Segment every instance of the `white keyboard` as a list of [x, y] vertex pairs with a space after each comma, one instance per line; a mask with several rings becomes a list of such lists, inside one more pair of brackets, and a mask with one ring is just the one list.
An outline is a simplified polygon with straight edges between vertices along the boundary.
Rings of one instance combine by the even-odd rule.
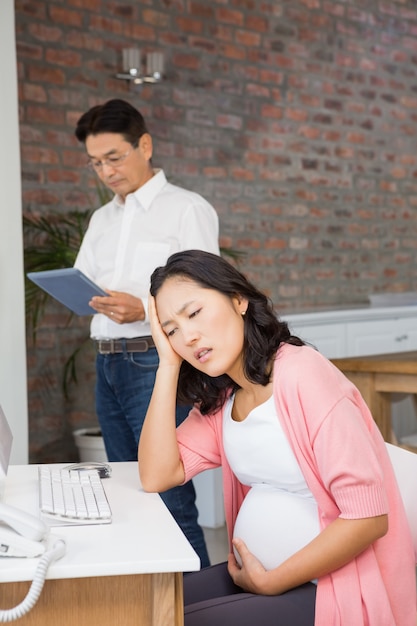
[[41, 464], [38, 469], [39, 485], [39, 505], [43, 516], [62, 522], [85, 524], [111, 523], [111, 510], [99, 475], [97, 470], [74, 470], [62, 469]]

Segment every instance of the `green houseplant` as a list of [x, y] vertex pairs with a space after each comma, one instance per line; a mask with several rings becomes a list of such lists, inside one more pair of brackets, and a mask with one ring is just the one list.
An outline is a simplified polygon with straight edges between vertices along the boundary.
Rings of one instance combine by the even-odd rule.
[[[46, 307], [51, 298], [47, 293], [40, 289], [25, 276], [27, 272], [72, 267], [93, 210], [89, 209], [82, 211], [73, 211], [63, 214], [54, 211], [44, 215], [28, 212], [23, 215], [24, 249], [25, 293], [25, 303], [27, 327], [31, 332], [34, 343], [36, 343], [36, 334], [45, 312]], [[77, 381], [76, 366], [76, 358], [89, 338], [88, 331], [65, 363], [62, 377], [64, 394], [67, 398], [69, 383]], [[67, 324], [71, 323], [73, 314], [69, 312]]]

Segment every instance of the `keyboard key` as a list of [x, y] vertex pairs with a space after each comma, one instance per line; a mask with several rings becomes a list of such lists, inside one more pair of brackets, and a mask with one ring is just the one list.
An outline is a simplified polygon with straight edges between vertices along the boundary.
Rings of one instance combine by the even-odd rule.
[[40, 509], [44, 515], [58, 520], [79, 523], [111, 523], [111, 510], [99, 475], [97, 470], [82, 471], [61, 469], [47, 466], [39, 466], [39, 491]]

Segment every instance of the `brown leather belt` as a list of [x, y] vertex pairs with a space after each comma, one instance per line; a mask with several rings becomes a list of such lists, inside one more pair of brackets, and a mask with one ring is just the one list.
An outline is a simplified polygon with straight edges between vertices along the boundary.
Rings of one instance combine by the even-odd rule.
[[155, 347], [154, 341], [150, 335], [145, 337], [141, 337], [129, 339], [117, 339], [95, 340], [95, 344], [97, 351], [101, 354], [111, 354], [127, 352], [146, 352], [151, 348]]

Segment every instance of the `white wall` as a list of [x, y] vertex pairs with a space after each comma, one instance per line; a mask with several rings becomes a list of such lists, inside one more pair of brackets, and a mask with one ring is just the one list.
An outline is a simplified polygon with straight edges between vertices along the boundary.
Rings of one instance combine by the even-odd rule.
[[28, 463], [28, 425], [24, 293], [21, 186], [18, 114], [18, 103], [15, 34], [14, 0], [0, 0], [0, 74], [2, 82], [2, 93], [0, 99], [0, 283], [0, 402], [11, 426], [14, 436], [11, 463]]

